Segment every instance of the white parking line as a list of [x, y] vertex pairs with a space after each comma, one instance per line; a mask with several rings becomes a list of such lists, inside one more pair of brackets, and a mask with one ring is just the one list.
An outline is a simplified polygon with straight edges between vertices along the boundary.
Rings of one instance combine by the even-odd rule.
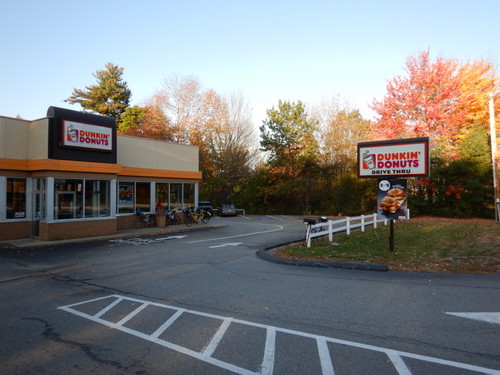
[[167, 329], [187, 310], [179, 309], [177, 312], [166, 321], [156, 330], [151, 335], [152, 337], [157, 338]]
[[389, 358], [397, 370], [399, 375], [411, 375], [411, 373], [409, 370], [401, 357], [393, 352], [387, 354]]
[[272, 327], [267, 327], [266, 332], [266, 339], [265, 344], [264, 355], [260, 373], [262, 375], [272, 375], [274, 370], [275, 346], [276, 330]]
[[285, 219], [281, 219], [279, 216], [267, 215], [265, 216], [271, 219], [282, 221]]
[[326, 339], [319, 339], [317, 340], [318, 352], [319, 354], [322, 371], [323, 375], [334, 375], [334, 371], [332, 362], [328, 347], [328, 344]]
[[190, 244], [195, 243], [199, 243], [215, 241], [223, 240], [233, 238], [237, 238], [251, 236], [262, 234], [269, 233], [281, 230], [285, 227], [279, 225], [269, 224], [269, 225], [278, 227], [276, 229], [272, 229], [264, 231], [255, 232], [243, 234], [224, 237], [214, 238], [201, 240], [191, 241], [187, 241], [186, 243]]
[[[317, 345], [323, 375], [334, 375], [334, 368], [329, 351], [328, 344], [339, 344], [351, 347], [369, 350], [385, 354], [392, 364], [399, 375], [412, 375], [411, 371], [404, 362], [404, 358], [416, 360], [489, 375], [500, 375], [500, 371], [493, 369], [401, 351], [307, 333], [226, 317], [190, 310], [183, 309], [172, 306], [116, 295], [112, 295], [59, 307], [59, 309], [104, 325], [165, 347], [240, 375], [272, 375], [274, 371], [276, 344], [276, 333], [284, 333], [314, 339]], [[259, 372], [255, 372], [212, 357], [232, 322], [247, 326], [265, 329], [266, 333], [263, 356]], [[201, 352], [196, 351], [159, 338], [184, 312], [223, 321], [218, 330]], [[136, 316], [148, 306], [155, 306], [175, 311], [173, 315], [151, 334], [147, 334], [124, 326], [127, 321]], [[101, 318], [105, 313], [109, 312], [122, 301], [126, 301], [142, 304], [116, 323]], [[111, 303], [94, 314], [90, 314], [79, 311], [76, 307], [108, 299]]]
[[148, 302], [146, 302], [141, 305], [136, 309], [128, 315], [126, 316], [117, 323], [119, 325], [123, 325], [151, 304]]
[[206, 346], [202, 353], [203, 356], [208, 357], [212, 356], [212, 355], [219, 344], [230, 325], [232, 321], [232, 318], [226, 318], [221, 325], [209, 344]]
[[303, 222], [303, 217], [300, 218], [294, 217], [283, 215], [281, 216], [283, 217], [290, 220]]

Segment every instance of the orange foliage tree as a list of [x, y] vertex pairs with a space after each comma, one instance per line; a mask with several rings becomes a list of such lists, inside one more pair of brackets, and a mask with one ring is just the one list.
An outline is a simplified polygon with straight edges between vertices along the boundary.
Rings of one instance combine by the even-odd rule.
[[[498, 83], [493, 64], [482, 60], [472, 62], [462, 63], [453, 59], [447, 59], [440, 57], [432, 61], [428, 49], [415, 57], [409, 57], [406, 62], [406, 68], [407, 76], [397, 76], [388, 82], [385, 97], [380, 101], [375, 100], [372, 104], [372, 108], [379, 116], [378, 120], [373, 127], [374, 132], [381, 139], [429, 136], [433, 141], [434, 146], [438, 146], [452, 158], [456, 155], [456, 148], [461, 139], [468, 133], [470, 129], [479, 124], [484, 125], [488, 123], [488, 98], [490, 93], [495, 91]], [[496, 109], [500, 107], [500, 102], [497, 97]]]

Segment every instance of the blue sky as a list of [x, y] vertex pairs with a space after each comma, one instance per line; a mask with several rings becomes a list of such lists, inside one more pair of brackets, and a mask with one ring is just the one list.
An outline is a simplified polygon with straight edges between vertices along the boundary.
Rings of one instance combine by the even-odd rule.
[[140, 104], [162, 86], [163, 81], [174, 75], [195, 75], [205, 88], [211, 88], [222, 94], [240, 92], [253, 109], [256, 126], [266, 118], [266, 110], [277, 105], [279, 100], [302, 101], [310, 108], [338, 95], [360, 110], [367, 119], [373, 115], [368, 106], [375, 98], [382, 99], [387, 81], [404, 73], [404, 65], [407, 57], [429, 48], [433, 57], [457, 58], [464, 61], [482, 59], [491, 60], [498, 68], [500, 61], [500, 0], [475, 0], [363, 1], [311, 0], [307, 1], [281, 0], [142, 1], [116, 0], [57, 1], [17, 0], [3, 2], [0, 6], [2, 17], [0, 24], [0, 116], [21, 117], [30, 120], [45, 117], [48, 106], [58, 106], [78, 110], [82, 108], [62, 102], [76, 89], [96, 83], [92, 74], [111, 62], [124, 68], [124, 77], [133, 93], [132, 104]]

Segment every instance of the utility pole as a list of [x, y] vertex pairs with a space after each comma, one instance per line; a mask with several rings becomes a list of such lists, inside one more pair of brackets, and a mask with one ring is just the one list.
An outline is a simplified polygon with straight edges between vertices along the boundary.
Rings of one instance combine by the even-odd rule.
[[494, 95], [493, 92], [490, 95], [489, 106], [490, 132], [492, 160], [494, 191], [494, 197], [495, 217], [496, 221], [500, 221], [500, 189], [498, 181], [498, 172], [496, 152], [497, 150], [496, 125], [495, 120]]

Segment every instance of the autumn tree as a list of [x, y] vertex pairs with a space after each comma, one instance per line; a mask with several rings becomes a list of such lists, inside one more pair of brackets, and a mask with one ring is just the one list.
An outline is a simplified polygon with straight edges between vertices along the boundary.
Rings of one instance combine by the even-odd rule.
[[267, 111], [267, 118], [260, 127], [261, 135], [261, 149], [268, 153], [268, 163], [270, 176], [274, 181], [271, 188], [275, 190], [276, 204], [280, 204], [284, 209], [288, 205], [296, 205], [303, 213], [309, 211], [312, 199], [318, 170], [317, 158], [319, 149], [316, 137], [317, 121], [309, 117], [302, 102], [293, 103], [280, 100], [277, 108], [273, 108]]
[[233, 201], [249, 177], [255, 154], [252, 150], [252, 145], [254, 141], [254, 134], [252, 128], [252, 113], [250, 107], [241, 94], [234, 93], [224, 99], [226, 110], [224, 113], [225, 118], [219, 123], [219, 127], [212, 133], [210, 141], [210, 153], [216, 173], [213, 182], [213, 188], [216, 192], [221, 203]]
[[371, 121], [364, 119], [358, 109], [351, 108], [348, 103], [341, 103], [340, 98], [334, 98], [327, 100], [323, 100], [321, 104], [313, 109], [313, 117], [318, 121], [321, 147], [322, 158], [325, 164], [335, 165], [345, 170], [349, 170], [351, 166], [355, 161], [357, 156], [357, 143], [365, 141], [369, 141], [371, 137]]
[[483, 121], [487, 118], [487, 96], [495, 87], [497, 83], [494, 73], [493, 65], [482, 60], [471, 63], [460, 63], [456, 60], [439, 57], [435, 61], [431, 60], [429, 51], [425, 51], [414, 57], [409, 57], [406, 62], [407, 77], [397, 76], [387, 83], [387, 93], [382, 101], [374, 101], [372, 107], [380, 117], [374, 127], [375, 133], [381, 138], [395, 138], [429, 136], [444, 150], [452, 157], [456, 154], [456, 147], [463, 136], [478, 120]]
[[138, 106], [133, 106], [128, 108], [120, 115], [120, 122], [118, 126], [118, 133], [123, 134], [129, 135], [144, 136], [144, 132], [142, 130], [142, 124], [146, 115], [146, 108]]
[[160, 90], [147, 100], [144, 107], [145, 115], [142, 121], [133, 124], [134, 129], [129, 129], [127, 134], [136, 134], [183, 144], [194, 145], [200, 149], [200, 169], [203, 174], [203, 180], [200, 186], [200, 195], [205, 199], [209, 199], [218, 202], [231, 200], [232, 193], [244, 177], [248, 175], [253, 154], [250, 151], [252, 134], [251, 129], [251, 112], [241, 95], [225, 97], [210, 89], [204, 89], [199, 80], [192, 76], [174, 76], [165, 80]]
[[130, 135], [160, 140], [169, 140], [168, 125], [169, 121], [164, 114], [158, 104], [150, 100], [143, 106], [138, 106], [128, 107], [122, 115], [119, 123], [118, 130], [120, 134]]
[[156, 91], [157, 102], [161, 102], [162, 111], [169, 120], [169, 139], [174, 142], [188, 144], [196, 144], [195, 138], [197, 137], [198, 127], [202, 118], [206, 117], [202, 112], [211, 112], [202, 107], [210, 102], [205, 97], [207, 94], [203, 88], [199, 80], [193, 76], [173, 76], [164, 80], [161, 90]]
[[303, 103], [299, 101], [295, 103], [280, 100], [277, 108], [273, 108], [267, 111], [267, 118], [260, 127], [261, 135], [261, 149], [269, 154], [269, 162], [270, 166], [280, 169], [287, 175], [293, 178], [296, 177], [301, 170], [301, 166], [309, 159], [313, 159], [318, 151], [318, 144], [316, 139], [317, 121], [308, 119]]
[[[491, 93], [497, 91], [498, 83], [493, 64], [482, 60], [464, 63], [453, 59], [437, 58], [434, 62], [430, 58], [428, 50], [415, 57], [409, 57], [406, 63], [407, 77], [397, 77], [388, 82], [386, 95], [382, 101], [374, 101], [373, 108], [380, 116], [374, 130], [380, 138], [430, 136], [432, 143], [433, 152], [431, 178], [412, 180], [411, 195], [408, 201], [414, 213], [462, 217], [478, 216], [491, 217], [493, 212], [491, 208], [492, 194], [492, 172], [488, 140], [488, 100]], [[494, 107], [499, 108], [500, 104], [498, 96]]]
[[83, 89], [74, 89], [71, 96], [64, 101], [73, 104], [79, 104], [85, 111], [89, 111], [114, 118], [119, 123], [122, 112], [123, 114], [129, 105], [131, 95], [131, 91], [128, 87], [127, 82], [123, 80], [123, 68], [111, 63], [107, 63], [104, 70], [99, 70], [92, 75], [97, 79], [97, 83], [93, 85], [87, 86]]
[[[461, 98], [462, 106], [467, 110], [467, 121], [465, 129], [460, 130], [467, 130], [472, 128], [477, 125], [483, 126], [489, 124], [489, 115], [488, 104], [491, 93], [498, 91], [500, 81], [496, 74], [495, 66], [490, 62], [483, 60], [468, 62], [460, 66], [457, 74], [461, 79]], [[495, 106], [497, 109], [497, 116], [500, 116], [498, 109], [500, 106], [500, 97], [497, 96]], [[462, 136], [468, 132], [461, 131]]]
[[313, 115], [319, 125], [319, 136], [321, 153], [320, 168], [317, 174], [317, 183], [323, 193], [323, 197], [318, 204], [324, 212], [334, 212], [348, 214], [366, 213], [370, 208], [370, 197], [373, 193], [367, 184], [357, 178], [356, 162], [357, 158], [357, 143], [371, 140], [371, 121], [364, 119], [358, 109], [351, 107], [347, 101], [342, 101], [340, 97], [334, 97], [322, 101], [320, 105], [313, 109]]

